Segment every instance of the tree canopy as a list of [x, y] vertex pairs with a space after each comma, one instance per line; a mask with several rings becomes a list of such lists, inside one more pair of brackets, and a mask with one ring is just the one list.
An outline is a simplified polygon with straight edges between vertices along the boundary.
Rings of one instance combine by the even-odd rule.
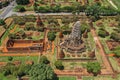
[[40, 63], [48, 64], [49, 62], [49, 61], [46, 56], [41, 56], [40, 59]]
[[0, 19], [0, 26], [3, 25], [5, 25], [5, 23], [3, 19]]
[[19, 5], [25, 5], [30, 3], [29, 0], [16, 0], [16, 3]]
[[100, 11], [100, 4], [97, 3], [93, 5], [87, 7], [85, 11], [87, 15], [94, 16], [94, 21], [98, 20], [100, 17], [99, 18], [100, 13], [99, 15]]
[[37, 64], [33, 66], [32, 67], [29, 73], [30, 75], [30, 80], [54, 80], [55, 75], [53, 69], [52, 70], [51, 66], [41, 63], [39, 64]]
[[59, 60], [54, 63], [57, 69], [63, 70], [64, 68], [63, 64], [61, 63], [63, 62]]
[[101, 67], [99, 63], [97, 62], [88, 62], [86, 66], [88, 72], [95, 74], [93, 75], [96, 76], [99, 72], [100, 74]]
[[47, 36], [49, 41], [54, 41], [54, 40], [56, 37], [55, 32], [48, 32], [48, 35]]
[[16, 11], [20, 12], [24, 12], [25, 10], [24, 6], [20, 5], [18, 5], [15, 7]]

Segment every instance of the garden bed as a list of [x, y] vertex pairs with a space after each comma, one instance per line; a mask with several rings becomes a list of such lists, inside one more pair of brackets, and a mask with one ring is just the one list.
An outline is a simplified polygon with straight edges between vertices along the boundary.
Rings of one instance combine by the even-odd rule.
[[116, 48], [116, 47], [120, 45], [120, 42], [112, 41], [109, 40], [105, 42], [107, 43], [109, 49], [112, 50]]

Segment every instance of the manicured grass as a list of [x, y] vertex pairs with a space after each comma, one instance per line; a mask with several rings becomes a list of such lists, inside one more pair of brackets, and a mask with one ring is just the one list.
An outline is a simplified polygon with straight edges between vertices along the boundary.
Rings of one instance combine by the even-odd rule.
[[72, 77], [68, 76], [70, 77], [59, 77], [59, 80], [77, 80], [76, 77]]
[[[13, 61], [22, 61], [20, 62], [25, 63], [27, 61], [34, 61], [34, 63], [37, 63], [38, 61], [38, 56], [24, 56], [20, 57], [21, 56], [17, 57], [13, 57]], [[0, 57], [0, 62], [8, 62], [8, 57], [2, 56], [4, 57]]]
[[0, 80], [17, 80], [14, 76], [10, 76], [12, 75], [5, 77], [7, 76], [4, 76], [1, 72], [0, 74]]
[[82, 80], [94, 80], [94, 77], [83, 77]]
[[117, 77], [113, 79], [111, 76], [102, 76], [90, 77], [83, 77], [82, 80], [120, 80], [120, 74], [118, 75], [117, 76]]
[[112, 66], [114, 70], [120, 72], [120, 67], [114, 57], [109, 57], [109, 61], [110, 61]]

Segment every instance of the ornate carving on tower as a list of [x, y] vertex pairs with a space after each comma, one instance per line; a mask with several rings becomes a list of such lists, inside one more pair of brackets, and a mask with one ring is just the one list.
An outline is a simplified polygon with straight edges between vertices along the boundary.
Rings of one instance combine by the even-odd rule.
[[81, 44], [81, 36], [80, 25], [80, 21], [77, 21], [74, 25], [72, 31], [70, 35], [70, 40], [71, 38], [70, 44], [74, 46], [77, 46]]

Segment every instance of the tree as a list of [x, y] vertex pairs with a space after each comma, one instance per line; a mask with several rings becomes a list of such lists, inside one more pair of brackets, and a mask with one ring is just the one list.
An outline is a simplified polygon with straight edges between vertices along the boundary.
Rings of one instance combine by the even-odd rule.
[[120, 55], [120, 46], [116, 47], [113, 51], [114, 54], [115, 52], [115, 57], [118, 57], [119, 59]]
[[46, 56], [41, 56], [40, 59], [40, 63], [42, 63], [47, 64], [51, 62], [47, 59], [47, 57]]
[[2, 4], [2, 6], [6, 7], [7, 6], [11, 3], [8, 1], [4, 1]]
[[89, 32], [90, 31], [90, 27], [86, 24], [83, 23], [80, 28], [81, 32], [82, 35], [85, 31]]
[[3, 25], [5, 25], [5, 21], [2, 19], [0, 19], [0, 26]]
[[110, 35], [109, 34], [107, 31], [103, 30], [99, 30], [98, 33], [99, 36], [105, 38], [105, 37]]
[[93, 73], [95, 77], [96, 75], [97, 77], [98, 72], [99, 74], [101, 70], [101, 67], [99, 63], [97, 62], [88, 62], [86, 65], [87, 70], [89, 73]]
[[26, 5], [30, 3], [29, 0], [16, 0], [16, 3], [19, 5]]
[[2, 3], [0, 1], [0, 9], [2, 9]]
[[116, 41], [119, 41], [120, 39], [120, 34], [119, 34], [115, 32], [113, 32], [112, 34], [111, 32], [110, 38]]
[[54, 41], [56, 37], [55, 32], [48, 32], [47, 36], [49, 41]]
[[62, 65], [62, 61], [59, 60], [55, 62], [54, 65], [55, 65], [57, 69], [63, 70], [64, 68], [63, 63]]
[[13, 57], [9, 56], [8, 59], [10, 61], [14, 60], [13, 59]]
[[20, 12], [24, 12], [25, 10], [25, 9], [22, 5], [18, 5], [15, 7], [16, 11]]
[[89, 6], [86, 8], [85, 12], [87, 16], [93, 16], [93, 20], [94, 18], [93, 22], [94, 21], [98, 20], [100, 17], [99, 18], [100, 13], [99, 15], [100, 9], [100, 4], [96, 3], [96, 4]]
[[28, 30], [27, 31], [31, 30], [35, 31], [36, 30], [34, 26], [34, 23], [32, 22], [27, 22], [26, 21], [24, 30]]
[[41, 63], [39, 64], [33, 65], [29, 73], [30, 75], [30, 80], [54, 80], [55, 75], [53, 69], [52, 70], [51, 66]]

